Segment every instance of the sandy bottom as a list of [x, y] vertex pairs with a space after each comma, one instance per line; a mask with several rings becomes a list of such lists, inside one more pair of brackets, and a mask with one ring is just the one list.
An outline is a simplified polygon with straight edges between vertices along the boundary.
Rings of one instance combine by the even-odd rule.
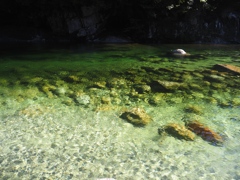
[[181, 105], [162, 107], [153, 107], [147, 106], [143, 108], [153, 117], [154, 122], [143, 128], [135, 127], [119, 118], [119, 111], [102, 111], [96, 112], [80, 106], [74, 106], [72, 107], [61, 104], [58, 100], [50, 100], [46, 98], [42, 98], [37, 101], [32, 100], [24, 103], [19, 103], [9, 98], [4, 106], [1, 107], [0, 136], [0, 179], [90, 179], [109, 178], [129, 180], [136, 179], [206, 179], [211, 180], [218, 179], [240, 179], [240, 166], [239, 162], [240, 154], [240, 146], [239, 142], [240, 134], [240, 121], [239, 108], [231, 109], [225, 109], [217, 107], [206, 107], [209, 111], [203, 116], [207, 119], [212, 120], [210, 125], [224, 135], [225, 141], [222, 146], [214, 146], [199, 138], [192, 142], [178, 139], [167, 135], [162, 137], [157, 133], [158, 127], [169, 122], [180, 122], [183, 116], [183, 112], [179, 110]]

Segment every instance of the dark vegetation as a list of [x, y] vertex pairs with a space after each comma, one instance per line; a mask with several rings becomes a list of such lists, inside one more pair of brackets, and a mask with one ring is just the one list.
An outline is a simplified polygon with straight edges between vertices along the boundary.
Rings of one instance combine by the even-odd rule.
[[[115, 35], [124, 37], [128, 37], [134, 41], [147, 42], [212, 42], [219, 43], [223, 42], [240, 43], [240, 11], [240, 2], [235, 0], [175, 0], [81, 0], [43, 0], [39, 1], [25, 0], [2, 0], [0, 3], [0, 10], [1, 26], [4, 27], [0, 32], [0, 36], [19, 35], [21, 30], [21, 37], [26, 39], [29, 34], [39, 34], [45, 38], [52, 37], [64, 37], [81, 40], [91, 40], [106, 35]], [[82, 7], [91, 7], [85, 11]], [[84, 32], [80, 30], [85, 28]]]

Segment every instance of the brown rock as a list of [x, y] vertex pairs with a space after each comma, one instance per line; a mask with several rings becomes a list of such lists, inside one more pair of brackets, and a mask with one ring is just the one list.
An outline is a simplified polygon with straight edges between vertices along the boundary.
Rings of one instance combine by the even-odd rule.
[[129, 111], [124, 111], [126, 112], [122, 113], [120, 117], [126, 120], [135, 125], [142, 126], [143, 126], [151, 122], [151, 118], [143, 109], [139, 108], [133, 108], [133, 109]]
[[195, 135], [192, 131], [188, 130], [185, 126], [173, 123], [170, 123], [172, 124], [168, 124], [165, 128], [165, 131], [169, 134], [177, 138], [181, 139], [190, 140], [194, 140], [195, 136]]
[[190, 130], [201, 137], [204, 140], [210, 142], [218, 143], [222, 143], [223, 141], [222, 137], [218, 134], [206, 126], [202, 124], [197, 121], [192, 121], [187, 124], [188, 129]]
[[223, 64], [217, 64], [212, 67], [216, 70], [221, 71], [234, 72], [232, 73], [240, 74], [240, 67], [234, 66], [235, 65]]

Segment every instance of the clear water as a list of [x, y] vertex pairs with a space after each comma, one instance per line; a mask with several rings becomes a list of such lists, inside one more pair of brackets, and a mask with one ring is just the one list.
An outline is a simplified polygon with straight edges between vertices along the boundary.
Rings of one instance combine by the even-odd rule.
[[[240, 67], [240, 46], [230, 45], [151, 45], [129, 44], [49, 45], [34, 45], [2, 46], [0, 53], [0, 160], [0, 179], [98, 179], [103, 178], [128, 179], [240, 179], [240, 83], [240, 76], [231, 73], [219, 72], [213, 69], [214, 64], [230, 64]], [[182, 140], [165, 133], [158, 135], [158, 128], [163, 127], [169, 123], [184, 124], [185, 119], [190, 120], [197, 120], [221, 135], [225, 141], [220, 145], [212, 144], [198, 137], [193, 141]], [[144, 109], [153, 121], [144, 127], [137, 127], [120, 118], [121, 113], [135, 107]], [[184, 84], [184, 88], [169, 90], [154, 89], [154, 82], [159, 80]], [[185, 58], [169, 56], [168, 52], [180, 47], [192, 55]], [[195, 107], [196, 111], [188, 111], [188, 107]]]

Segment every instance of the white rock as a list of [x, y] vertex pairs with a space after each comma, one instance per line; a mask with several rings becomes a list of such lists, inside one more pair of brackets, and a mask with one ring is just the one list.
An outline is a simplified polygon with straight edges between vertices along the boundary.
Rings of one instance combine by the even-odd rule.
[[182, 49], [176, 49], [172, 51], [173, 55], [187, 55], [187, 53]]

